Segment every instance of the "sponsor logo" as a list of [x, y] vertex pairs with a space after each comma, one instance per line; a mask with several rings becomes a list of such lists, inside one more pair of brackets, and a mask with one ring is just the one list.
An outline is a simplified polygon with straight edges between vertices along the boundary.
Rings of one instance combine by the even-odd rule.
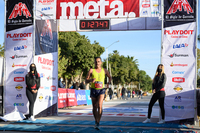
[[160, 5], [156, 3], [157, 4], [153, 4], [154, 7], [158, 7]]
[[142, 7], [145, 8], [149, 8], [150, 6], [150, 4], [142, 4]]
[[15, 89], [18, 91], [20, 91], [24, 88], [23, 87], [21, 84], [17, 84], [19, 85], [16, 85]]
[[14, 80], [16, 82], [23, 82], [24, 81], [24, 77], [15, 77]]
[[148, 14], [148, 11], [144, 10], [146, 11], [141, 12], [144, 14]]
[[56, 86], [51, 86], [50, 89], [51, 91], [55, 91], [56, 90]]
[[45, 76], [45, 74], [44, 73], [40, 73], [40, 78], [44, 78]]
[[86, 95], [82, 95], [78, 94], [77, 97], [77, 101], [82, 101], [86, 100]]
[[189, 65], [187, 64], [173, 64], [173, 61], [170, 65], [172, 67], [177, 66], [181, 66], [184, 67]]
[[47, 78], [48, 82], [50, 80], [55, 80], [57, 78], [48, 76]]
[[14, 71], [14, 74], [24, 74], [24, 71]]
[[184, 71], [172, 71], [172, 74], [184, 74], [186, 72]]
[[12, 58], [10, 59], [21, 58], [27, 58], [27, 55], [15, 55], [9, 58]]
[[172, 108], [173, 109], [184, 109], [184, 106], [177, 106], [173, 105]]
[[18, 46], [14, 47], [14, 51], [19, 50], [27, 49], [27, 45], [21, 45], [23, 46]]
[[51, 66], [54, 66], [54, 60], [46, 59], [47, 58], [38, 57], [38, 63]]
[[179, 77], [173, 77], [172, 80], [172, 82], [181, 83], [185, 82], [185, 78]]
[[164, 34], [171, 35], [192, 35], [194, 32], [194, 30], [175, 30], [169, 31], [171, 30], [166, 30], [165, 29]]
[[181, 96], [177, 96], [174, 98], [174, 102], [181, 102]]
[[53, 40], [53, 36], [52, 32], [51, 23], [49, 20], [45, 20], [44, 26], [43, 27], [42, 32], [40, 36], [43, 37], [47, 36], [51, 39], [49, 40]]
[[7, 38], [18, 38], [27, 37], [31, 37], [32, 35], [32, 33], [16, 33], [12, 34], [7, 34]]
[[48, 101], [52, 101], [56, 98], [53, 96], [45, 96], [45, 100], [46, 102]]
[[15, 103], [12, 105], [17, 106], [24, 106], [24, 103]]
[[46, 86], [45, 85], [44, 89], [49, 90], [51, 88]]
[[42, 87], [41, 85], [39, 89], [44, 89], [43, 85]]
[[185, 13], [187, 10], [187, 14], [193, 13], [193, 10], [190, 5], [188, 1], [186, 0], [174, 0], [172, 4], [168, 10], [167, 13], [168, 14], [176, 13], [178, 11], [176, 10], [183, 11], [184, 9]]
[[45, 11], [52, 10], [54, 8], [52, 7], [45, 7], [41, 9], [41, 11]]
[[176, 85], [174, 88], [174, 90], [178, 93], [182, 91], [183, 89], [180, 85]]
[[177, 57], [188, 57], [190, 55], [186, 54], [178, 54], [175, 53], [168, 55], [170, 58]]
[[9, 17], [8, 18], [8, 19], [12, 19], [17, 17], [18, 16], [23, 16], [21, 15], [26, 16], [26, 18], [32, 17], [32, 16], [27, 7], [25, 4], [20, 2], [21, 3], [16, 4]]
[[17, 65], [13, 63], [12, 67], [26, 67], [28, 65], [26, 64], [17, 64]]
[[67, 93], [67, 98], [76, 98], [75, 93]]
[[40, 3], [44, 5], [48, 5], [54, 2], [54, 0], [38, 0], [38, 3]]
[[188, 44], [186, 43], [184, 44], [177, 44], [173, 45], [173, 49], [179, 48], [183, 48], [188, 47]]
[[[139, 8], [137, 6], [136, 9], [131, 8], [132, 3], [131, 3], [124, 5], [123, 1], [117, 0], [119, 1], [110, 1], [102, 0], [96, 1], [87, 1], [81, 2], [83, 1], [77, 1], [76, 3], [70, 2], [58, 2], [58, 10], [60, 10], [59, 14], [61, 15], [56, 17], [59, 19], [75, 19], [94, 18], [92, 19], [98, 18], [125, 17], [137, 17], [135, 12], [132, 12], [137, 9]], [[143, 7], [147, 7], [150, 5], [145, 5], [144, 3]], [[92, 10], [89, 8], [93, 7], [93, 9]], [[127, 11], [129, 12], [126, 12]]]
[[39, 98], [39, 101], [42, 102], [43, 98], [44, 98], [42, 93], [41, 93], [38, 98]]
[[60, 99], [67, 98], [67, 93], [58, 93], [59, 100]]
[[16, 99], [22, 99], [22, 94], [17, 94], [16, 97]]

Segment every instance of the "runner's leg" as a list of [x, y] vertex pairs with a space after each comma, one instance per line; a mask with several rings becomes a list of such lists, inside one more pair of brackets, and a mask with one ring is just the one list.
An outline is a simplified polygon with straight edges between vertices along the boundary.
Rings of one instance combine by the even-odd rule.
[[91, 111], [93, 111], [93, 115], [95, 119], [96, 123], [97, 122], [98, 116], [97, 110], [98, 104], [98, 99], [93, 97], [91, 97], [92, 101], [93, 110]]
[[98, 101], [98, 108], [97, 119], [98, 124], [99, 123], [102, 115], [103, 109], [102, 108], [104, 96], [106, 94], [101, 94], [100, 96], [99, 94]]

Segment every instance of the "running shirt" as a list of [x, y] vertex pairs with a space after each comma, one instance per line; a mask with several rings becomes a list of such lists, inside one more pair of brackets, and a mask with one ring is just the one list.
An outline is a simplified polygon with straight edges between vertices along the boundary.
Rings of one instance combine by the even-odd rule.
[[104, 87], [105, 73], [104, 69], [103, 67], [100, 73], [96, 72], [95, 68], [94, 70], [93, 68], [92, 79], [96, 78], [95, 82], [93, 83], [91, 83], [91, 88], [98, 90], [105, 88]]

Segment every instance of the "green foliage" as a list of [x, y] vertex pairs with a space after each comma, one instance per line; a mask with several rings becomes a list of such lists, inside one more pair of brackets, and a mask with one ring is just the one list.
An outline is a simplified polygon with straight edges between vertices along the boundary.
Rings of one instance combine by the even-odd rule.
[[94, 57], [100, 56], [105, 50], [104, 47], [101, 47], [98, 42], [95, 41], [92, 45], [89, 39], [83, 35], [78, 34], [80, 33], [74, 32], [59, 32], [59, 69], [58, 71], [59, 75], [71, 80], [74, 76], [75, 77], [80, 74], [83, 73], [83, 76], [86, 76], [87, 73], [92, 66], [93, 68], [94, 62]]
[[0, 43], [0, 56], [3, 57], [4, 57], [4, 45], [1, 45]]

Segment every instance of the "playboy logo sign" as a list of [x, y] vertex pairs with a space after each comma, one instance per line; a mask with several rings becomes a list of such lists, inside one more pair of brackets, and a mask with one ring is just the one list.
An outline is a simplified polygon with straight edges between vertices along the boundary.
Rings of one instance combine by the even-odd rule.
[[49, 20], [45, 20], [45, 21], [42, 31], [41, 36], [49, 36], [51, 41], [52, 39], [53, 41], [53, 36], [52, 32], [51, 23]]
[[182, 11], [184, 9], [185, 12], [187, 12], [187, 14], [193, 13], [194, 12], [189, 3], [187, 0], [174, 0], [172, 4], [167, 12], [167, 14], [177, 13], [176, 12], [178, 11], [176, 10]]
[[21, 3], [16, 4], [10, 15], [8, 19], [12, 19], [17, 17], [18, 15], [21, 16], [23, 15], [27, 17], [26, 18], [32, 17], [32, 16], [28, 9], [26, 5], [20, 2]]

